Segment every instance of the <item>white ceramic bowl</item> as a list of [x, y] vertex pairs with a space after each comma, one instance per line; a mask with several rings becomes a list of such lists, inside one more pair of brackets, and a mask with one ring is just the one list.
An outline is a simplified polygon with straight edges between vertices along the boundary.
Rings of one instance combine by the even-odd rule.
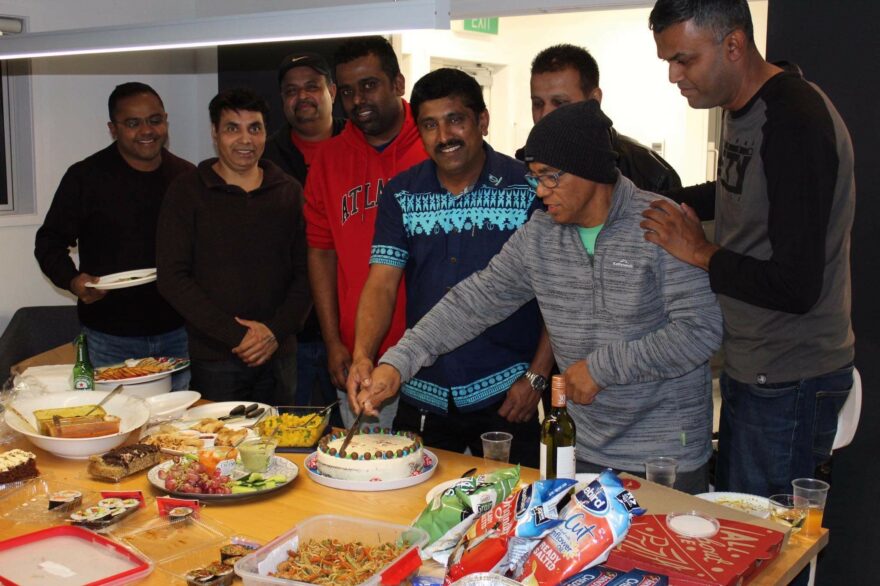
[[189, 407], [198, 401], [201, 397], [199, 392], [188, 390], [183, 390], [152, 396], [145, 399], [151, 410], [151, 419], [175, 419], [181, 416], [186, 410]]
[[101, 454], [123, 444], [131, 433], [145, 424], [150, 416], [150, 408], [143, 399], [122, 394], [113, 397], [103, 406], [106, 412], [121, 418], [119, 433], [112, 435], [93, 438], [55, 438], [36, 433], [36, 419], [33, 415], [34, 410], [93, 404], [97, 404], [109, 393], [101, 391], [67, 391], [16, 399], [11, 405], [27, 419], [33, 428], [27, 425], [11, 410], [5, 411], [5, 421], [11, 428], [27, 437], [35, 446], [62, 458], [84, 459], [93, 454]]
[[[123, 383], [123, 389], [122, 394], [134, 396], [146, 399], [147, 398], [171, 392], [172, 384], [171, 372], [167, 372], [162, 376], [153, 380], [139, 383]], [[95, 381], [95, 390], [100, 391], [111, 391], [122, 381], [111, 381], [103, 382]]]

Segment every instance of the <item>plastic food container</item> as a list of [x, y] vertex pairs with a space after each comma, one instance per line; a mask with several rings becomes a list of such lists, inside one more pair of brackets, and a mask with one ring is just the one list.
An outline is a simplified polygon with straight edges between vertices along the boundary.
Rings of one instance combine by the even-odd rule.
[[125, 547], [105, 537], [79, 527], [57, 526], [0, 542], [0, 582], [24, 585], [37, 584], [44, 586], [116, 585], [130, 584], [146, 576], [154, 569], [151, 562]]
[[245, 586], [258, 585], [309, 585], [303, 582], [273, 577], [267, 574], [275, 571], [278, 564], [287, 559], [287, 550], [297, 550], [300, 543], [316, 540], [335, 538], [345, 542], [359, 541], [369, 545], [378, 545], [385, 542], [403, 543], [409, 546], [401, 555], [358, 586], [366, 586], [400, 584], [422, 565], [418, 549], [428, 542], [428, 534], [422, 529], [378, 521], [332, 515], [310, 517], [255, 552], [244, 557], [235, 564], [235, 571], [242, 579]]
[[[39, 477], [27, 482], [17, 489], [11, 490], [0, 498], [0, 518], [8, 521], [36, 525], [54, 525], [61, 524], [73, 511], [95, 504], [101, 497], [97, 492], [84, 489], [78, 486]], [[75, 492], [80, 494], [79, 498], [67, 505], [60, 505], [50, 509], [49, 497], [58, 492]]]
[[690, 511], [686, 512], [671, 512], [667, 514], [666, 521], [669, 528], [676, 533], [685, 537], [692, 538], [709, 538], [715, 535], [719, 531], [720, 525], [717, 519], [698, 511]]
[[205, 518], [197, 519], [191, 517], [181, 520], [170, 520], [165, 517], [154, 518], [138, 527], [126, 532], [115, 533], [116, 538], [137, 550], [153, 561], [158, 563], [187, 552], [206, 546], [221, 546], [231, 532], [218, 523]]
[[261, 436], [271, 436], [278, 441], [278, 448], [311, 448], [315, 446], [322, 436], [329, 422], [330, 416], [329, 409], [326, 413], [320, 414], [326, 407], [316, 406], [303, 407], [291, 406], [279, 406], [275, 408], [276, 414], [265, 417], [254, 430]]
[[243, 545], [253, 551], [259, 548], [259, 543], [256, 539], [240, 535], [235, 535], [221, 542], [196, 548], [165, 560], [157, 565], [158, 569], [166, 574], [167, 582], [170, 586], [183, 586], [187, 584], [186, 575], [190, 571], [210, 565], [221, 561], [221, 547], [231, 544]]

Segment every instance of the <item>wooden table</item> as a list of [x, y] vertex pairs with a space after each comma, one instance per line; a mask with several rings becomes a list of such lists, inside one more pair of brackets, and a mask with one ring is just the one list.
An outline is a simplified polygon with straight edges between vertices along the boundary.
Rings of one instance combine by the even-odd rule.
[[[203, 515], [236, 531], [267, 541], [287, 531], [303, 519], [318, 514], [328, 513], [408, 524], [423, 510], [427, 489], [443, 481], [459, 477], [465, 471], [475, 466], [483, 473], [492, 467], [481, 459], [441, 450], [433, 450], [440, 460], [434, 476], [423, 484], [400, 490], [377, 492], [358, 492], [337, 490], [318, 485], [304, 472], [303, 461], [307, 454], [281, 454], [300, 466], [300, 474], [290, 486], [276, 493], [246, 501], [223, 504], [211, 503], [204, 509]], [[158, 496], [163, 494], [150, 485], [144, 473], [134, 475], [117, 484], [98, 481], [89, 478], [83, 461], [61, 459], [33, 447], [23, 439], [2, 448], [20, 447], [37, 453], [39, 469], [44, 477], [94, 490], [143, 490], [145, 495]], [[777, 558], [767, 565], [750, 584], [763, 585], [787, 584], [828, 543], [827, 529], [820, 537], [813, 539], [793, 536]], [[752, 522], [763, 522], [745, 514], [638, 479], [642, 486], [634, 491], [639, 503], [653, 513], [664, 513], [674, 508], [680, 511], [683, 504], [690, 509], [698, 509], [717, 517]], [[0, 519], [0, 538], [4, 539], [32, 531], [40, 527], [13, 524]], [[156, 571], [142, 583], [163, 584], [167, 582], [167, 575]], [[523, 467], [521, 477], [525, 483], [538, 479], [538, 470]]]

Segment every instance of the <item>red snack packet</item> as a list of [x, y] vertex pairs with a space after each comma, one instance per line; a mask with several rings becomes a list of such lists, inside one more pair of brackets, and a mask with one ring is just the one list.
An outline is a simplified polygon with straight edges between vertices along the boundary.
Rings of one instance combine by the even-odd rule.
[[505, 573], [511, 565], [521, 563], [540, 539], [561, 522], [557, 513], [557, 504], [577, 481], [570, 479], [553, 479], [538, 481], [519, 490], [479, 517], [461, 539], [449, 558], [446, 585], [466, 575], [478, 572], [492, 572]]
[[555, 585], [582, 570], [603, 562], [613, 547], [623, 540], [630, 527], [632, 514], [639, 515], [644, 512], [638, 505], [631, 493], [624, 489], [619, 478], [612, 471], [605, 471], [585, 488], [576, 494], [560, 513], [561, 522], [534, 548], [525, 563], [523, 570], [516, 579], [528, 586], [548, 586]]

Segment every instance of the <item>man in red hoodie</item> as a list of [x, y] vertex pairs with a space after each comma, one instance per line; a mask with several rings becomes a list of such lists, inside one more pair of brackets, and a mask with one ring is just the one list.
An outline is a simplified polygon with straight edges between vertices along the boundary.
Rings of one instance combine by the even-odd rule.
[[[358, 301], [369, 271], [369, 259], [379, 196], [385, 185], [392, 177], [427, 158], [408, 104], [403, 98], [405, 83], [396, 56], [389, 42], [383, 36], [353, 38], [341, 46], [334, 55], [338, 94], [349, 120], [343, 132], [322, 144], [311, 165], [305, 189], [309, 272], [315, 307], [327, 348], [330, 377], [338, 391], [344, 423], [347, 427], [353, 420], [344, 389], [353, 347], [355, 319]], [[403, 281], [390, 330], [380, 346], [379, 355], [398, 340], [405, 328]], [[379, 424], [390, 428], [396, 411], [396, 404], [387, 406], [380, 413]]]

